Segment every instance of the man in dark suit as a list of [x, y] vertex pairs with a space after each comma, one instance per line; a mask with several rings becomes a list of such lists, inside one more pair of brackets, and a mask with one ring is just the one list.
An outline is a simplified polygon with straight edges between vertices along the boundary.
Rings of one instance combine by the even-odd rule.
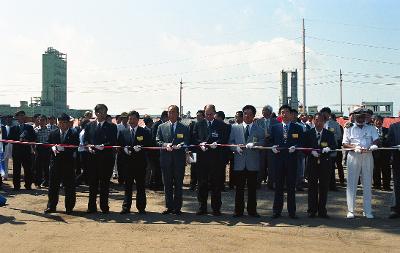
[[106, 105], [102, 104], [98, 104], [94, 109], [96, 117], [96, 121], [90, 122], [85, 127], [84, 138], [84, 145], [90, 145], [89, 150], [88, 162], [89, 199], [87, 213], [93, 213], [97, 212], [96, 200], [99, 186], [100, 186], [100, 207], [103, 213], [109, 213], [109, 207], [108, 203], [110, 179], [113, 173], [114, 159], [113, 149], [109, 148], [104, 150], [104, 146], [112, 146], [116, 145], [117, 139], [117, 129], [116, 125], [106, 121], [106, 118], [108, 109]]
[[[373, 176], [373, 187], [376, 189], [381, 189], [382, 185], [385, 191], [391, 191], [390, 183], [391, 179], [390, 160], [390, 151], [386, 150], [377, 150], [373, 152], [374, 163]], [[384, 120], [382, 116], [376, 115], [374, 123], [379, 136], [379, 145], [383, 147], [388, 147], [388, 135], [389, 129], [382, 126]]]
[[128, 112], [128, 123], [129, 127], [120, 131], [118, 139], [118, 145], [124, 147], [122, 155], [123, 156], [124, 166], [123, 170], [125, 191], [124, 202], [123, 202], [121, 214], [125, 214], [130, 212], [132, 201], [132, 195], [133, 183], [136, 182], [136, 207], [140, 214], [145, 214], [146, 203], [145, 182], [147, 161], [145, 151], [141, 148], [150, 146], [151, 142], [150, 132], [138, 125], [140, 117], [138, 112], [134, 111]]
[[179, 113], [179, 108], [175, 105], [168, 106], [168, 117], [169, 121], [162, 124], [158, 127], [156, 140], [158, 145], [162, 147], [160, 154], [160, 162], [164, 185], [166, 209], [162, 214], [168, 214], [173, 213], [177, 215], [182, 214], [181, 210], [182, 204], [182, 191], [185, 167], [186, 159], [186, 154], [183, 145], [189, 145], [190, 140], [188, 127], [177, 121]]
[[315, 128], [307, 131], [305, 135], [305, 147], [314, 149], [309, 155], [307, 164], [309, 173], [308, 182], [308, 216], [313, 219], [318, 212], [318, 217], [328, 218], [326, 207], [328, 191], [329, 189], [332, 160], [330, 151], [336, 149], [336, 142], [333, 133], [324, 128], [325, 118], [321, 113], [315, 113], [314, 120]]
[[[76, 202], [75, 181], [75, 170], [74, 157], [73, 155], [77, 148], [69, 148], [62, 145], [56, 145], [51, 148], [52, 151], [50, 163], [49, 184], [47, 209], [45, 209], [45, 213], [51, 213], [56, 211], [56, 207], [58, 203], [59, 195], [60, 183], [62, 183], [65, 190], [65, 206], [67, 214], [71, 214]], [[79, 145], [79, 137], [77, 132], [70, 127], [70, 117], [64, 113], [58, 117], [58, 128], [50, 132], [48, 139], [49, 144]]]
[[208, 191], [211, 190], [211, 206], [213, 211], [213, 215], [217, 216], [221, 215], [220, 209], [222, 204], [221, 199], [221, 195], [223, 175], [225, 172], [225, 160], [223, 148], [217, 145], [220, 144], [226, 144], [226, 127], [224, 122], [214, 119], [216, 111], [214, 105], [209, 104], [204, 107], [205, 116], [205, 120], [201, 120], [195, 123], [193, 130], [193, 138], [192, 143], [195, 145], [200, 145], [201, 151], [198, 152], [198, 175], [199, 183], [198, 192], [199, 210], [197, 211], [197, 215], [203, 215], [207, 213], [207, 209]]
[[[30, 190], [33, 181], [32, 168], [32, 159], [33, 147], [29, 145], [19, 144], [13, 144], [13, 180], [14, 190], [20, 190], [21, 166], [24, 168], [24, 172], [25, 188]], [[24, 111], [18, 111], [15, 115], [18, 122], [18, 125], [13, 126], [10, 131], [9, 139], [17, 141], [27, 141], [31, 142], [35, 141], [36, 137], [35, 131], [31, 125], [25, 123], [26, 115]]]
[[389, 128], [388, 138], [388, 142], [389, 146], [394, 146], [398, 148], [397, 150], [392, 150], [393, 160], [392, 166], [393, 172], [393, 181], [394, 187], [393, 191], [394, 197], [394, 204], [391, 208], [391, 213], [389, 217], [389, 218], [393, 219], [394, 218], [400, 218], [400, 122], [396, 122], [396, 123], [391, 124]]
[[279, 113], [282, 118], [282, 124], [277, 124], [271, 127], [271, 139], [272, 150], [275, 155], [273, 156], [276, 172], [276, 184], [273, 208], [273, 218], [280, 218], [283, 207], [283, 189], [286, 181], [287, 195], [287, 204], [289, 216], [291, 218], [297, 218], [296, 213], [295, 191], [297, 167], [297, 154], [296, 147], [301, 147], [303, 143], [303, 129], [297, 124], [291, 123], [291, 107], [287, 105], [282, 105], [279, 110]]
[[[162, 176], [160, 164], [160, 151], [158, 150], [151, 150], [148, 152], [149, 160], [150, 164], [151, 162], [153, 168], [153, 172], [151, 176], [151, 179], [150, 188], [156, 190], [162, 190], [163, 188]], [[159, 126], [167, 121], [168, 121], [168, 112], [164, 110], [161, 114], [160, 118], [157, 122], [153, 124], [151, 132], [152, 136], [152, 146], [156, 146], [157, 144], [156, 139], [158, 128]]]
[[[198, 179], [199, 175], [198, 169], [199, 170], [198, 162], [194, 163], [191, 163], [190, 168], [190, 190], [194, 191], [196, 188], [198, 184], [199, 178]], [[205, 114], [204, 110], [198, 110], [196, 114], [196, 121], [192, 121], [189, 126], [189, 128], [191, 140], [192, 144], [195, 139], [193, 135], [194, 128], [196, 124], [197, 123], [204, 120], [205, 118]], [[192, 152], [197, 154], [197, 153], [201, 151], [200, 149], [192, 149]]]

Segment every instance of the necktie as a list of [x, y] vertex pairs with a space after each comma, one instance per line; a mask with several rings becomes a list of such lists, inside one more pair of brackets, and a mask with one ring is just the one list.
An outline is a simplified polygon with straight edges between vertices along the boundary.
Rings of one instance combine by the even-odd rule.
[[317, 135], [317, 139], [318, 145], [320, 145], [321, 139], [321, 133], [318, 132]]
[[247, 142], [249, 135], [249, 125], [246, 125], [245, 134], [245, 141]]
[[131, 130], [131, 140], [132, 146], [134, 144], [135, 134], [135, 130], [133, 127]]
[[170, 129], [171, 133], [171, 137], [170, 137], [172, 141], [174, 138], [175, 133], [174, 128], [174, 124], [171, 123], [171, 131]]
[[208, 121], [208, 130], [211, 130], [211, 123], [212, 122]]
[[379, 137], [382, 137], [382, 131], [379, 127], [378, 129], [378, 133]]
[[65, 137], [65, 132], [63, 132], [61, 133], [61, 137], [60, 140], [61, 138], [61, 143], [64, 143]]
[[283, 133], [284, 143], [288, 142], [287, 141], [288, 135], [288, 126], [286, 123], [283, 127]]

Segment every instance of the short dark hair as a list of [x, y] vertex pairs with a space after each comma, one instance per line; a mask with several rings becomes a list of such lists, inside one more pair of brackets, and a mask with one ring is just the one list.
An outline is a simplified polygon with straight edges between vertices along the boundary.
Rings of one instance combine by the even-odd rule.
[[384, 121], [384, 117], [380, 115], [376, 115], [375, 118], [375, 120], [379, 120]]
[[178, 114], [179, 114], [179, 107], [176, 105], [170, 105], [168, 108], [168, 110], [171, 108], [175, 109]]
[[245, 110], [251, 110], [254, 116], [256, 115], [256, 108], [254, 106], [250, 105], [245, 105], [242, 109], [243, 113]]
[[286, 104], [284, 105], [283, 105], [280, 107], [278, 113], [279, 111], [279, 115], [283, 109], [285, 109], [289, 110], [290, 113], [292, 108], [288, 105]]
[[130, 116], [134, 116], [138, 119], [140, 119], [140, 116], [138, 112], [134, 110], [130, 111], [128, 114], [128, 118]]
[[80, 124], [82, 128], [82, 129], [86, 127], [85, 126], [91, 121], [89, 119], [83, 118], [81, 122], [80, 123]]
[[168, 111], [164, 111], [166, 110], [162, 111], [160, 118], [161, 116], [161, 118], [166, 117], [168, 117]]
[[69, 122], [70, 120], [70, 116], [65, 113], [63, 113], [59, 115], [57, 119], [59, 120], [57, 121], [68, 121]]
[[331, 109], [328, 107], [323, 107], [320, 111], [320, 113], [326, 113], [331, 114]]
[[196, 114], [200, 114], [199, 113], [204, 117], [205, 117], [205, 111], [203, 110], [198, 110]]
[[235, 114], [239, 114], [240, 117], [243, 117], [243, 111], [238, 111], [234, 114], [237, 115]]
[[95, 112], [97, 112], [101, 110], [101, 109], [105, 109], [107, 113], [108, 109], [108, 107], [104, 104], [97, 104], [94, 109]]
[[143, 119], [143, 120], [146, 125], [154, 121], [153, 120], [150, 116], [145, 116]]
[[15, 114], [15, 116], [25, 116], [26, 115], [25, 111], [21, 110], [19, 112], [18, 110]]
[[116, 120], [120, 120], [119, 119], [121, 115], [116, 115], [115, 118]]
[[318, 116], [319, 117], [321, 117], [325, 119], [321, 112], [318, 112], [314, 114], [314, 118]]
[[292, 113], [298, 114], [298, 111], [295, 109], [293, 108], [289, 111]]
[[204, 111], [208, 108], [214, 109], [213, 110], [215, 113], [216, 111], [215, 105], [211, 104], [206, 104], [208, 105], [204, 106]]
[[222, 111], [218, 111], [217, 113], [216, 111], [216, 116], [222, 119], [223, 121], [225, 118], [225, 113]]

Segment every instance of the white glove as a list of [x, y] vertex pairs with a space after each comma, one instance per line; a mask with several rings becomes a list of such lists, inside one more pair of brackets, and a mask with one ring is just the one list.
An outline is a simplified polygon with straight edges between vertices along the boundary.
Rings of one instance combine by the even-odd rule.
[[53, 154], [54, 152], [55, 157], [58, 153], [61, 153], [57, 150], [57, 146], [52, 146], [52, 149], [51, 147]]
[[104, 144], [100, 144], [102, 145], [97, 145], [93, 146], [96, 148], [94, 149], [100, 150], [104, 150]]
[[354, 150], [356, 153], [361, 153], [362, 152], [362, 148], [360, 146], [356, 146]]
[[252, 149], [254, 147], [254, 143], [247, 143], [246, 146], [247, 149]]
[[395, 146], [396, 149], [397, 147], [400, 152], [400, 145], [396, 145], [398, 146]]
[[292, 153], [296, 151], [296, 150], [295, 146], [291, 146], [290, 148], [289, 146], [289, 153]]
[[172, 143], [166, 143], [165, 146], [167, 151], [170, 152], [173, 150], [172, 145]]
[[212, 142], [214, 143], [210, 144], [210, 148], [214, 149], [217, 148], [218, 145], [217, 142]]
[[174, 146], [173, 145], [173, 149], [176, 149], [177, 150], [181, 148], [182, 146], [182, 144], [180, 143], [178, 144]]
[[328, 147], [326, 147], [322, 149], [322, 153], [328, 153], [332, 150]]
[[141, 151], [141, 149], [142, 149], [140, 145], [137, 145], [133, 147], [134, 151], [137, 152]]
[[371, 151], [375, 151], [378, 150], [378, 146], [377, 145], [374, 145], [370, 146], [369, 150]]
[[318, 152], [314, 150], [310, 153], [315, 157], [318, 158], [319, 156]]
[[57, 150], [61, 152], [65, 150], [63, 146], [55, 145], [57, 146], [55, 146]]
[[242, 155], [243, 150], [242, 150], [240, 146], [236, 146], [236, 152], [240, 155]]
[[207, 142], [202, 142], [201, 144], [200, 142], [200, 147], [203, 152], [205, 152], [207, 150], [206, 143]]
[[131, 151], [130, 151], [128, 146], [125, 146], [127, 147], [123, 147], [125, 148], [123, 149], [125, 154], [130, 155], [131, 155]]
[[277, 148], [280, 147], [278, 145], [274, 145], [273, 147], [272, 145], [272, 150], [274, 154], [276, 154], [280, 152]]

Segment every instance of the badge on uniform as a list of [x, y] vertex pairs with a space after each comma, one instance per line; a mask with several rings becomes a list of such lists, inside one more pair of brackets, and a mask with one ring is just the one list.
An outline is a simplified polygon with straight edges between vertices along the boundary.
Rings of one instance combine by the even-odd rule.
[[331, 132], [335, 132], [335, 130], [336, 129], [332, 128], [327, 129]]
[[179, 139], [185, 138], [184, 137], [184, 135], [182, 134], [178, 134], [175, 136]]
[[218, 138], [219, 137], [218, 133], [214, 132], [211, 134], [212, 138]]
[[300, 137], [299, 136], [298, 134], [292, 134], [292, 138], [296, 139]]
[[320, 143], [321, 147], [327, 147], [328, 145], [328, 143], [326, 142], [322, 142]]
[[138, 136], [135, 138], [139, 141], [143, 141], [143, 136]]

